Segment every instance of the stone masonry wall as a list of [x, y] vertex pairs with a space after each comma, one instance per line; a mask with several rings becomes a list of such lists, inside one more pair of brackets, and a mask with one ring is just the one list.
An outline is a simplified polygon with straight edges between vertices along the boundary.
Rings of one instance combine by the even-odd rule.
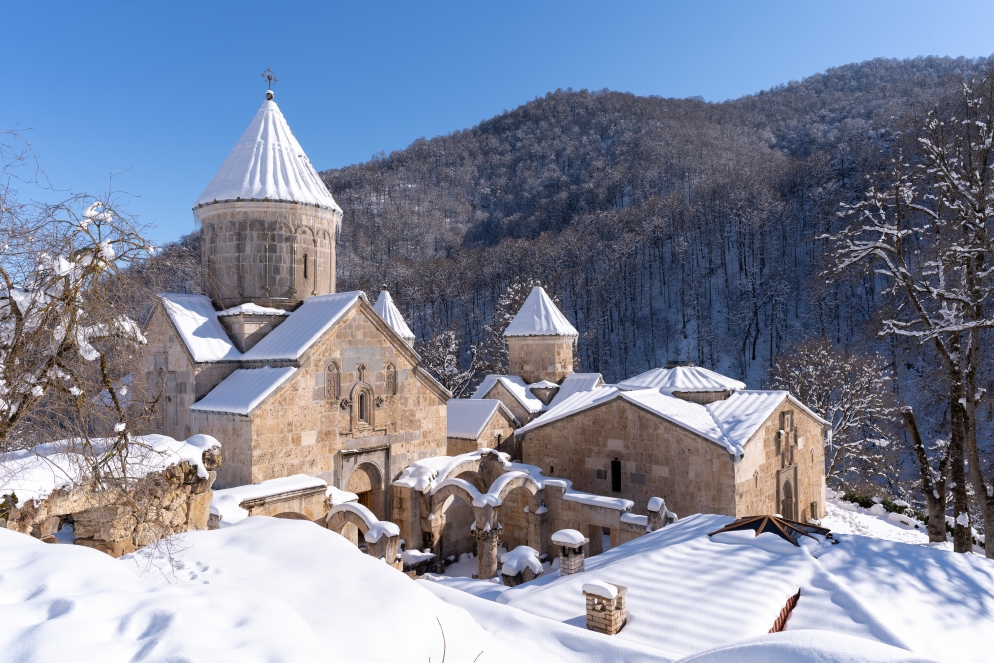
[[[571, 479], [576, 490], [631, 499], [639, 508], [655, 495], [665, 499], [668, 508], [681, 516], [697, 513], [713, 513], [733, 515], [735, 511], [735, 467], [726, 449], [621, 399], [617, 399], [529, 432], [521, 440], [524, 463], [538, 465], [546, 475]], [[621, 493], [611, 492], [611, 463], [616, 457], [621, 463]]]
[[335, 227], [339, 213], [310, 205], [288, 202], [246, 201], [231, 201], [206, 205], [195, 210], [195, 214], [202, 225], [202, 264], [206, 291], [218, 307], [226, 308], [250, 301], [266, 306], [291, 309], [301, 300], [309, 296], [335, 292]]
[[139, 376], [145, 379], [151, 393], [161, 395], [157, 416], [155, 432], [179, 439], [185, 439], [194, 433], [189, 406], [204, 396], [239, 366], [236, 362], [194, 363], [183, 342], [178, 336], [163, 306], [158, 304], [144, 332], [148, 342], [143, 350], [140, 362]]
[[510, 375], [519, 375], [529, 384], [545, 380], [558, 383], [567, 375], [573, 372], [574, 353], [573, 352], [575, 339], [571, 337], [547, 336], [529, 336], [527, 337], [509, 337], [505, 338], [508, 348], [509, 370]]
[[[233, 470], [219, 475], [218, 486], [225, 487], [303, 473], [322, 478], [344, 490], [350, 477], [344, 475], [341, 451], [354, 451], [362, 461], [367, 451], [382, 477], [381, 495], [388, 501], [390, 493], [385, 487], [411, 462], [445, 453], [445, 405], [448, 397], [415, 367], [412, 354], [398, 345], [403, 342], [384, 333], [384, 324], [369, 304], [362, 301], [300, 359], [300, 370], [250, 416], [194, 412], [195, 431], [211, 434], [221, 440]], [[357, 390], [369, 389], [372, 421], [368, 425], [355, 420]], [[389, 514], [389, 503], [373, 509], [378, 514]]]
[[794, 412], [794, 425], [797, 430], [797, 448], [794, 453], [794, 459], [797, 466], [799, 520], [805, 522], [812, 517], [810, 503], [816, 502], [819, 519], [825, 512], [825, 456], [822, 424], [791, 401], [786, 400], [744, 446], [745, 456], [736, 466], [736, 517], [776, 513], [781, 510], [777, 502], [776, 472], [780, 469], [780, 460], [776, 453], [776, 438], [783, 412]]

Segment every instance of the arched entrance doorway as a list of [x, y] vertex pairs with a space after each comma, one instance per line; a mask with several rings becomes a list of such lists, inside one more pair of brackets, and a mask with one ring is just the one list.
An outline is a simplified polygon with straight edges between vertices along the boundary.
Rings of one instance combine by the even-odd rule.
[[363, 463], [355, 468], [349, 478], [345, 489], [349, 492], [355, 493], [359, 499], [359, 503], [369, 509], [378, 519], [384, 519], [382, 482], [379, 470], [376, 466], [370, 463]]

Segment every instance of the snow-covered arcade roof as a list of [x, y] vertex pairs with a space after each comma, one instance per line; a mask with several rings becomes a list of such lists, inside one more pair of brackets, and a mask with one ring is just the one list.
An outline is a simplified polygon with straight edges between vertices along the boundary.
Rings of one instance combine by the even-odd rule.
[[337, 211], [341, 211], [291, 131], [275, 101], [267, 98], [246, 130], [229, 154], [219, 170], [195, 203], [194, 209], [215, 202], [242, 200], [286, 201], [313, 205]]
[[243, 415], [248, 415], [273, 393], [298, 370], [294, 367], [273, 368], [269, 366], [255, 369], [237, 369], [207, 394], [204, 398], [190, 406], [190, 410], [219, 412]]
[[501, 401], [494, 399], [450, 399], [447, 403], [447, 437], [463, 439], [478, 439], [486, 426], [497, 413], [502, 410], [517, 426], [517, 421]]
[[578, 337], [578, 332], [557, 307], [541, 286], [535, 286], [523, 304], [521, 308], [503, 333], [504, 337], [527, 336], [557, 336]]

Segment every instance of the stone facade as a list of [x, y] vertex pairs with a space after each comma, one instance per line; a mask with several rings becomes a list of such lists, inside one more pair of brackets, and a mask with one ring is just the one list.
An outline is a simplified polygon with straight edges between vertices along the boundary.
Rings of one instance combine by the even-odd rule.
[[555, 336], [507, 336], [506, 340], [508, 349], [509, 374], [521, 376], [527, 384], [546, 380], [557, 384], [567, 375], [573, 372], [575, 337]]
[[287, 318], [284, 315], [250, 314], [240, 313], [241, 314], [219, 316], [219, 320], [228, 336], [239, 351], [243, 353], [255, 346], [262, 338], [274, 329]]
[[[227, 463], [218, 478], [218, 487], [228, 487], [296, 474], [314, 475], [341, 489], [347, 489], [353, 472], [360, 471], [374, 486], [379, 501], [368, 506], [378, 518], [389, 512], [386, 484], [409, 464], [424, 457], [443, 455], [446, 447], [445, 407], [449, 394], [419, 367], [412, 349], [389, 330], [365, 299], [360, 301], [294, 363], [301, 369], [248, 416], [225, 413], [193, 411], [192, 422], [194, 430], [216, 436], [224, 445]], [[356, 416], [358, 393], [365, 389], [371, 405], [368, 422], [359, 421]]]
[[213, 203], [196, 208], [193, 213], [202, 227], [202, 267], [206, 292], [219, 308], [228, 308], [247, 302], [290, 311], [307, 296], [334, 293], [336, 285], [335, 242], [336, 228], [341, 219], [341, 212], [312, 205], [292, 202], [239, 200]]
[[240, 366], [237, 362], [196, 363], [178, 334], [161, 303], [155, 309], [144, 331], [147, 341], [140, 362], [139, 375], [144, 376], [151, 393], [162, 395], [156, 413], [156, 432], [178, 439], [188, 439], [194, 432], [189, 407], [204, 396]]
[[[623, 399], [615, 399], [520, 435], [524, 463], [540, 466], [547, 475], [569, 478], [577, 490], [622, 497], [644, 505], [651, 496], [661, 496], [677, 514], [712, 513], [738, 517], [781, 512], [777, 483], [790, 481], [799, 519], [811, 518], [811, 504], [816, 503], [819, 516], [824, 513], [824, 453], [821, 423], [787, 399], [744, 446], [745, 457], [737, 464], [723, 446], [716, 444]], [[780, 418], [784, 412], [792, 413], [797, 431], [793, 461], [776, 452]], [[614, 491], [614, 482], [620, 473], [620, 491]], [[591, 536], [591, 547], [597, 545], [596, 537]]]

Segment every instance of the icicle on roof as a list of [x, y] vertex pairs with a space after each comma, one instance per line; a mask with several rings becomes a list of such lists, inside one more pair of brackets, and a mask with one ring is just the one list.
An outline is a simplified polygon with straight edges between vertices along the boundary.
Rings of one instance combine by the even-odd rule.
[[396, 331], [399, 335], [410, 343], [414, 342], [415, 336], [405, 321], [402, 315], [395, 305], [389, 292], [384, 288], [380, 293], [374, 307], [376, 311], [385, 322]]
[[557, 307], [541, 286], [535, 286], [514, 318], [503, 333], [504, 337], [525, 336], [567, 336], [578, 337], [578, 332]]
[[341, 211], [294, 136], [275, 102], [271, 92], [267, 92], [267, 98], [246, 130], [195, 204], [195, 208], [211, 203], [238, 199], [251, 200], [290, 201]]

